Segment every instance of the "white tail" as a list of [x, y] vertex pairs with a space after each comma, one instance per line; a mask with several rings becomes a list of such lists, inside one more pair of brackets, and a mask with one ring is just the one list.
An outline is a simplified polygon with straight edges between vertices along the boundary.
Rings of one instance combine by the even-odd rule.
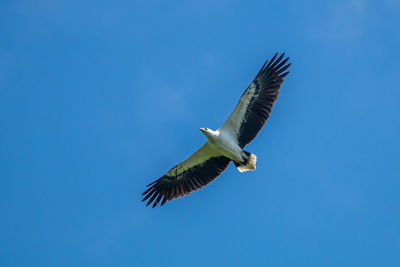
[[251, 154], [247, 157], [249, 157], [249, 161], [247, 165], [241, 165], [237, 166], [237, 169], [239, 172], [252, 171], [256, 170], [256, 166], [257, 156], [253, 154]]

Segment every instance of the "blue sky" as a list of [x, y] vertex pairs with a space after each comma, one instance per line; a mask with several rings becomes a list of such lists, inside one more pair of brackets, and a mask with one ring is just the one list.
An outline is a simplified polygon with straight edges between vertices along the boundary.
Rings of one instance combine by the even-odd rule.
[[[399, 70], [400, 52], [400, 2], [395, 0], [303, 1], [87, 1], [1, 1], [0, 9], [0, 266], [400, 266], [400, 261], [400, 141]], [[277, 51], [286, 52], [293, 64], [266, 127], [246, 149], [258, 156], [257, 171], [241, 174], [232, 166], [209, 186], [181, 199], [169, 202], [163, 208], [151, 209], [142, 204], [140, 195], [147, 184], [161, 176], [175, 164], [183, 160], [206, 141], [199, 127], [218, 128], [232, 111], [240, 96], [264, 62]]]

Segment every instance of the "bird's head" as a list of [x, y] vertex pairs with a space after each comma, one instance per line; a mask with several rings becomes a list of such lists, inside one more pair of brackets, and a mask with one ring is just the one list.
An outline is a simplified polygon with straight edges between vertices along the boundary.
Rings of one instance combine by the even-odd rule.
[[211, 129], [205, 128], [200, 128], [200, 130], [205, 136], [209, 135], [209, 132], [207, 132]]
[[200, 128], [200, 129], [202, 132], [207, 138], [212, 137], [219, 135], [219, 132], [218, 131], [214, 131], [208, 128]]

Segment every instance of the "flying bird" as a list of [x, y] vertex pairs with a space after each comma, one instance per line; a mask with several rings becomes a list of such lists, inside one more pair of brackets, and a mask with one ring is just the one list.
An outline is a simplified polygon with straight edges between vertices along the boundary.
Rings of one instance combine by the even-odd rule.
[[205, 186], [215, 179], [227, 168], [232, 160], [239, 172], [252, 171], [256, 169], [257, 156], [242, 149], [254, 139], [266, 122], [271, 112], [274, 103], [278, 96], [280, 87], [285, 76], [289, 73], [287, 70], [292, 63], [288, 63], [289, 58], [284, 58], [284, 53], [279, 56], [277, 52], [270, 61], [267, 60], [251, 83], [245, 91], [230, 116], [220, 128], [216, 130], [212, 130], [208, 128], [199, 128], [208, 139], [206, 143], [196, 152], [184, 161], [175, 166], [160, 178], [147, 186], [149, 188], [141, 195], [144, 196], [143, 201], [148, 200], [147, 205], [153, 204], [153, 208], [160, 203], [162, 207], [167, 201], [184, 196]]

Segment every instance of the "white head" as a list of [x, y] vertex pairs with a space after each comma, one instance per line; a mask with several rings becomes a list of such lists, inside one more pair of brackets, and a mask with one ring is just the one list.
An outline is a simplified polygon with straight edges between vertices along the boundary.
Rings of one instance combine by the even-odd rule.
[[208, 138], [213, 137], [215, 137], [219, 135], [219, 132], [218, 131], [214, 131], [208, 128], [200, 128], [200, 129], [204, 135]]

